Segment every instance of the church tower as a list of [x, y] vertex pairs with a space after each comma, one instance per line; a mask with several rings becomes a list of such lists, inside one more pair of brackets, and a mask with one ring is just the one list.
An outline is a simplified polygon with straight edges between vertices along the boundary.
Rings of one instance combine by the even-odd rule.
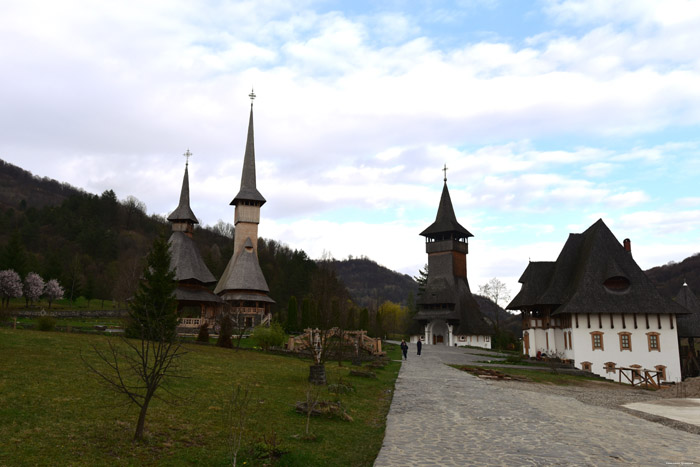
[[448, 189], [445, 166], [444, 184], [435, 221], [419, 235], [426, 238], [426, 252], [428, 256], [428, 276], [426, 286], [418, 301], [418, 311], [414, 317], [421, 325], [421, 335], [427, 344], [462, 345], [475, 345], [490, 348], [490, 330], [482, 315], [479, 307], [470, 290], [467, 277], [468, 238], [474, 236], [457, 221]]
[[246, 145], [239, 192], [229, 204], [235, 206], [234, 221], [234, 250], [231, 258], [215, 289], [215, 293], [232, 306], [234, 316], [240, 317], [239, 324], [249, 327], [268, 322], [271, 316], [271, 305], [276, 302], [269, 297], [269, 288], [259, 265], [257, 253], [258, 229], [261, 207], [266, 201], [257, 189], [256, 182], [253, 119], [253, 101], [255, 94], [250, 92], [251, 105]]
[[196, 329], [201, 323], [200, 319], [205, 320], [213, 326], [215, 314], [224, 302], [209, 290], [209, 286], [214, 284], [216, 280], [206, 265], [193, 239], [194, 226], [198, 221], [190, 206], [190, 197], [188, 167], [191, 154], [189, 150], [185, 154], [187, 161], [181, 189], [179, 204], [175, 210], [168, 216], [168, 220], [171, 224], [172, 233], [169, 239], [171, 254], [171, 268], [175, 273], [177, 284], [175, 294], [178, 304], [178, 313], [181, 318], [180, 325], [185, 328], [192, 327]]

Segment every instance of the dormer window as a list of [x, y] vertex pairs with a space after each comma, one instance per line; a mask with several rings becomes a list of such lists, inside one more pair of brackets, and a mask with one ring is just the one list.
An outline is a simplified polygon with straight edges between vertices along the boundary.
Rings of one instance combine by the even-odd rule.
[[624, 292], [628, 290], [630, 286], [630, 281], [626, 277], [621, 276], [617, 276], [606, 279], [603, 284], [606, 289], [612, 292]]

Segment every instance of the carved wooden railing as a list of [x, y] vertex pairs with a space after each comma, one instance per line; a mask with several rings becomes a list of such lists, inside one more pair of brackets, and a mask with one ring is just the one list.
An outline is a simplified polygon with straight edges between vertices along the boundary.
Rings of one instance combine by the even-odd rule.
[[[367, 331], [362, 330], [358, 331], [345, 331], [336, 327], [328, 330], [326, 338], [336, 337], [342, 339], [343, 344], [352, 345], [357, 344], [358, 349], [362, 349], [374, 355], [383, 355], [381, 339], [367, 336]], [[297, 336], [290, 337], [287, 346], [288, 350], [302, 350], [307, 348], [312, 339], [311, 334], [321, 332], [317, 329], [307, 328], [304, 333]]]

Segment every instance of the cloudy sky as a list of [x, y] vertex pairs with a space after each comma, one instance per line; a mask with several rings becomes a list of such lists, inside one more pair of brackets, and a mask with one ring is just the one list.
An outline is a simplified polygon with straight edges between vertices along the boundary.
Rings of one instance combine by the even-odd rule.
[[569, 232], [580, 232], [602, 217], [619, 240], [631, 237], [634, 257], [644, 269], [700, 252], [700, 2], [680, 0], [404, 1], [158, 1], [4, 0], [0, 5], [0, 158], [34, 172], [98, 193], [113, 188], [121, 200], [132, 194], [147, 205], [148, 212], [167, 215], [177, 204], [187, 148], [191, 149], [190, 178], [192, 208], [204, 226], [234, 219], [230, 202], [239, 187], [251, 88], [255, 88], [255, 121], [258, 188], [269, 202], [263, 207], [259, 234], [305, 250], [316, 259], [326, 250], [339, 259], [363, 254], [390, 268], [413, 275], [427, 260], [420, 231], [434, 221], [446, 163], [449, 188], [459, 221], [472, 232], [468, 271], [473, 290], [494, 276], [506, 281], [513, 292], [528, 260], [555, 260]]

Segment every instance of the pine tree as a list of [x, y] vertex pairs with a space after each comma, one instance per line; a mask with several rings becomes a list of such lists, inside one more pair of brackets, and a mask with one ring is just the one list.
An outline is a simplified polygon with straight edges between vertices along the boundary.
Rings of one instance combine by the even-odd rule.
[[288, 303], [287, 318], [287, 324], [286, 329], [287, 333], [298, 332], [298, 309], [297, 300], [295, 296], [291, 296]]
[[310, 299], [306, 298], [302, 300], [301, 319], [301, 325], [302, 331], [312, 326], [312, 322], [311, 324], [312, 316], [311, 318]]
[[177, 308], [177, 303], [174, 297], [176, 287], [175, 274], [171, 267], [171, 256], [168, 243], [164, 236], [160, 236], [154, 242], [152, 248], [147, 257], [147, 264], [143, 273], [143, 278], [130, 305], [127, 333], [130, 337], [142, 338], [148, 340], [161, 340], [170, 341], [175, 338], [178, 323]]
[[369, 327], [369, 311], [367, 307], [363, 307], [360, 312], [359, 322], [358, 325], [358, 329], [367, 331]]

